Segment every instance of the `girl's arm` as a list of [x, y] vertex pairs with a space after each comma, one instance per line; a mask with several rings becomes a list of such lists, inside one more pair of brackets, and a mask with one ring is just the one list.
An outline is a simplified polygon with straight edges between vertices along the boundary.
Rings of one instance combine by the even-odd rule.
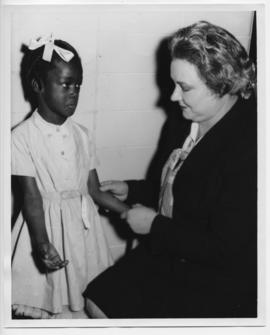
[[96, 169], [94, 169], [89, 171], [88, 182], [88, 189], [89, 193], [92, 197], [95, 202], [102, 207], [118, 213], [122, 213], [129, 209], [129, 206], [118, 199], [111, 194], [113, 193], [108, 192], [104, 192], [100, 190], [100, 184]]
[[35, 178], [26, 176], [17, 176], [19, 182], [22, 188], [23, 196], [23, 209], [24, 217], [27, 223], [29, 230], [34, 249], [35, 249], [41, 258], [42, 261], [48, 269], [55, 270], [67, 265], [68, 261], [62, 261], [58, 253], [52, 244], [50, 243], [46, 229], [42, 198], [37, 186]]

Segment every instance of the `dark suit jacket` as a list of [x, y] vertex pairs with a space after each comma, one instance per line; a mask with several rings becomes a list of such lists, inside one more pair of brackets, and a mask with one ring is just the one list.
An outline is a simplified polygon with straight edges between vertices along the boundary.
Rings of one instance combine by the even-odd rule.
[[[159, 214], [154, 220], [150, 234], [150, 250], [153, 255], [166, 255], [173, 264], [173, 276], [179, 279], [179, 289], [175, 290], [175, 309], [178, 301], [185, 301], [184, 316], [189, 317], [255, 317], [257, 309], [257, 173], [257, 140], [256, 103], [253, 99], [245, 100], [240, 99], [233, 107], [202, 139], [194, 148], [182, 166], [176, 177], [173, 187], [174, 200], [173, 215], [172, 220]], [[139, 202], [149, 205], [156, 194], [156, 181], [129, 181], [129, 203]], [[173, 147], [181, 147], [190, 129], [190, 123], [185, 122], [180, 130], [171, 136], [168, 155]]]

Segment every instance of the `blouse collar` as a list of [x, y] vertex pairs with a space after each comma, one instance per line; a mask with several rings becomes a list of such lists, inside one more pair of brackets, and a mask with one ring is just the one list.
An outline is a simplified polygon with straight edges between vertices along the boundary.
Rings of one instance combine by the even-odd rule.
[[190, 133], [189, 135], [192, 139], [194, 142], [195, 143], [199, 141], [198, 135], [199, 129], [199, 124], [196, 122], [192, 122], [191, 127]]

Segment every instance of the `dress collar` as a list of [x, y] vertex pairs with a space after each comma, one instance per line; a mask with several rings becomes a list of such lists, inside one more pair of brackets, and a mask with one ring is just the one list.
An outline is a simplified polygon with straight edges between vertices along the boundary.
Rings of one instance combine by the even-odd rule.
[[70, 131], [70, 121], [68, 117], [65, 122], [61, 125], [56, 125], [48, 122], [35, 110], [33, 114], [33, 118], [34, 122], [39, 129], [46, 135], [50, 136], [54, 134], [56, 132], [61, 133], [61, 135], [65, 135], [68, 136]]

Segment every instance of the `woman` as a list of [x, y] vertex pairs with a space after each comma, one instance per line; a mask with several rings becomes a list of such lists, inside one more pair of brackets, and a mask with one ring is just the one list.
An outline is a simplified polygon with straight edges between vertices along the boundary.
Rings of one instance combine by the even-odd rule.
[[256, 106], [252, 94], [255, 83], [255, 70], [243, 47], [228, 31], [207, 22], [201, 21], [176, 32], [170, 40], [171, 58], [171, 77], [175, 84], [171, 99], [178, 103], [186, 121], [179, 130], [170, 146], [176, 150], [166, 153], [169, 157], [162, 174], [159, 208], [155, 209], [145, 206], [153, 196], [154, 185], [147, 181], [104, 182], [102, 189], [110, 191], [135, 206], [125, 213], [125, 219], [135, 233], [145, 235], [145, 241], [115, 265], [96, 278], [88, 287], [84, 294], [87, 300], [87, 308], [91, 317], [130, 318], [194, 317], [256, 317], [257, 313], [257, 203], [257, 183]]

